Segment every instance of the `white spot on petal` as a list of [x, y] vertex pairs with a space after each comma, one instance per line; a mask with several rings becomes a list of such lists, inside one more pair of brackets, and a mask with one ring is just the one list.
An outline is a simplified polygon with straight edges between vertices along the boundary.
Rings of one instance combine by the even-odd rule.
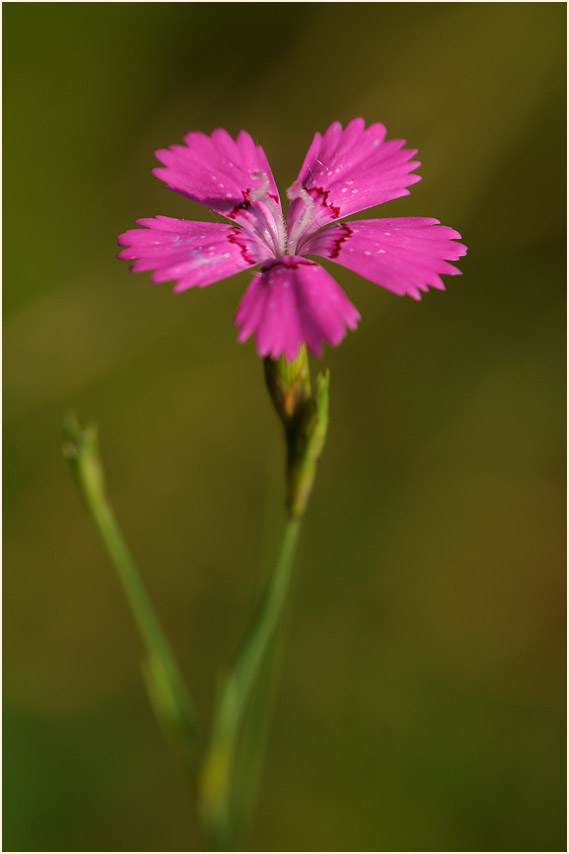
[[343, 187], [341, 191], [342, 192], [344, 193], [347, 192], [348, 187], [347, 189], [347, 187]]
[[357, 189], [353, 189], [352, 192], [352, 194], [357, 194], [358, 192], [358, 190]]

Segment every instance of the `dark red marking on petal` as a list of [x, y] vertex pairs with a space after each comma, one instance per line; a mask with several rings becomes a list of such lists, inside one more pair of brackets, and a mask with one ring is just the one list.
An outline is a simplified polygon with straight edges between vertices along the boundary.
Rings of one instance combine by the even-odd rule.
[[266, 194], [277, 204], [279, 203], [279, 199], [277, 195], [270, 193]]
[[340, 215], [340, 210], [339, 206], [330, 204], [328, 202], [328, 197], [331, 190], [325, 190], [320, 187], [307, 188], [307, 190], [310, 194], [314, 193], [315, 202], [317, 200], [321, 201], [322, 206], [328, 208], [333, 215], [333, 218], [338, 218]]
[[238, 213], [242, 211], [247, 210], [251, 207], [251, 202], [247, 200], [233, 207], [231, 211], [227, 214], [228, 218], [235, 219]]
[[242, 229], [237, 228], [233, 228], [230, 232], [228, 236], [228, 241], [234, 245], [238, 246], [244, 259], [248, 264], [252, 265], [258, 262], [248, 254], [248, 248], [244, 243], [240, 242], [239, 237]]
[[317, 266], [316, 262], [310, 261], [308, 260], [300, 259], [298, 260], [293, 262], [288, 265], [289, 266], [294, 269], [298, 268], [300, 266]]
[[334, 246], [331, 252], [328, 257], [331, 259], [337, 258], [340, 252], [343, 243], [352, 235], [352, 231], [347, 224], [343, 223], [339, 225], [343, 232], [335, 240]]
[[280, 265], [287, 268], [296, 269], [300, 266], [318, 266], [317, 263], [307, 259], [296, 258], [293, 260], [287, 256], [283, 256], [278, 258], [268, 260], [261, 266], [261, 272], [266, 272], [276, 266]]
[[234, 219], [240, 211], [244, 210], [248, 210], [251, 206], [251, 202], [249, 196], [249, 190], [242, 190], [244, 201], [236, 205], [232, 209], [227, 215], [228, 218]]

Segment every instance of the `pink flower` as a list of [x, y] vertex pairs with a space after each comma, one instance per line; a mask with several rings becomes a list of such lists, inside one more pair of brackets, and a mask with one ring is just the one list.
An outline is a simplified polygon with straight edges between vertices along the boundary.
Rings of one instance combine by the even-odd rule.
[[336, 121], [322, 134], [316, 133], [297, 178], [287, 192], [290, 203], [285, 221], [274, 179], [264, 150], [243, 130], [234, 139], [223, 129], [214, 130], [210, 137], [197, 131], [185, 135], [185, 143], [155, 152], [162, 165], [152, 171], [173, 190], [230, 219], [232, 224], [196, 222], [160, 216], [136, 221], [143, 228], [130, 230], [119, 236], [120, 258], [134, 261], [132, 272], [153, 270], [152, 282], [176, 280], [175, 292], [196, 286], [202, 287], [261, 263], [234, 316], [241, 342], [255, 333], [258, 354], [264, 356], [294, 358], [303, 342], [313, 354], [320, 356], [324, 340], [335, 346], [345, 337], [346, 328], [355, 329], [360, 315], [331, 275], [308, 256], [325, 257], [400, 295], [407, 294], [418, 300], [429, 287], [445, 290], [440, 275], [461, 272], [451, 264], [466, 253], [466, 246], [455, 241], [461, 234], [431, 218], [369, 219], [339, 222], [344, 217], [409, 193], [408, 187], [421, 179], [413, 171], [421, 164], [411, 159], [417, 152], [404, 148], [404, 140], [385, 140], [386, 128], [378, 123], [365, 127], [364, 119], [355, 118], [344, 128]]

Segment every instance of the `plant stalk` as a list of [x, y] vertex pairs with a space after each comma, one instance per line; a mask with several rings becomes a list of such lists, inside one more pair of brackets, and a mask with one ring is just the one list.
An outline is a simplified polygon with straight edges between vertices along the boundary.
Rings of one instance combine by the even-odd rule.
[[75, 418], [66, 418], [64, 428], [66, 439], [64, 451], [88, 510], [94, 521], [116, 571], [147, 654], [143, 662], [143, 673], [152, 706], [166, 737], [180, 749], [187, 763], [193, 759], [198, 728], [197, 716], [180, 670], [155, 612], [150, 598], [120, 529], [106, 493], [103, 468], [99, 452], [96, 429], [92, 427], [81, 428]]
[[276, 660], [275, 640], [286, 602], [291, 579], [293, 560], [301, 524], [314, 480], [316, 468], [325, 440], [328, 421], [329, 373], [317, 377], [315, 391], [311, 390], [306, 348], [302, 347], [295, 361], [265, 359], [266, 382], [275, 408], [283, 424], [286, 447], [286, 496], [287, 522], [280, 552], [266, 592], [232, 671], [222, 682], [214, 714], [214, 721], [200, 781], [202, 821], [214, 850], [234, 850], [252, 810], [270, 703], [271, 678]]
[[209, 749], [203, 769], [201, 781], [201, 809], [203, 821], [214, 850], [228, 851], [234, 848], [240, 817], [234, 814], [233, 805], [234, 792], [233, 785], [242, 724], [259, 671], [276, 634], [289, 590], [293, 563], [301, 522], [297, 519], [290, 519], [286, 526], [279, 556], [272, 576], [255, 618], [238, 656], [236, 665], [224, 683], [216, 710]]

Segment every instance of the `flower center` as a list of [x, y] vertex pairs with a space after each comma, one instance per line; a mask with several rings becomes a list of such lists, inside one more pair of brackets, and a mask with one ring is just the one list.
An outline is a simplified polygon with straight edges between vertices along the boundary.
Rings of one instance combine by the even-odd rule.
[[[293, 185], [287, 189], [287, 196], [290, 200], [291, 204], [288, 214], [288, 221], [292, 226], [288, 237], [287, 254], [291, 255], [295, 255], [297, 251], [298, 245], [311, 221], [315, 205], [313, 199], [305, 188], [297, 180]], [[303, 207], [302, 214], [296, 209]]]
[[285, 254], [287, 250], [287, 238], [286, 227], [280, 206], [273, 196], [269, 193], [269, 178], [266, 172], [262, 170], [255, 170], [250, 173], [251, 179], [262, 182], [258, 186], [249, 191], [249, 200], [256, 202], [253, 227], [259, 236], [275, 256], [279, 257]]

